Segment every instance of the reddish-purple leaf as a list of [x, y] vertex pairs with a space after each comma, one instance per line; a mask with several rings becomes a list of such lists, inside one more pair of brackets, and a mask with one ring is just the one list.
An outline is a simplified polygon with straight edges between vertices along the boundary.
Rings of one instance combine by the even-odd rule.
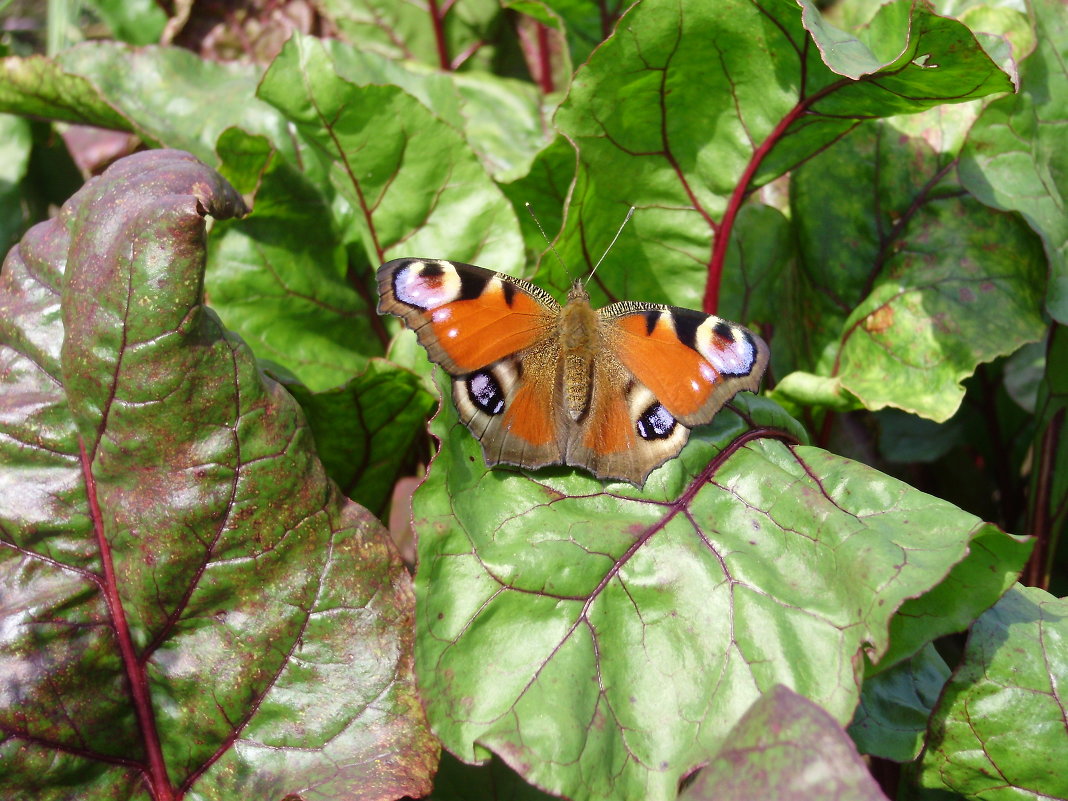
[[79, 191], [53, 220], [33, 228], [7, 257], [0, 280], [0, 625], [0, 796], [104, 798], [281, 798], [291, 792], [323, 798], [383, 799], [426, 792], [437, 757], [411, 684], [410, 581], [379, 525], [327, 480], [298, 406], [282, 387], [259, 372], [251, 352], [201, 303], [206, 214], [222, 218], [244, 213], [244, 203], [219, 176], [184, 152], [158, 150], [124, 159]]

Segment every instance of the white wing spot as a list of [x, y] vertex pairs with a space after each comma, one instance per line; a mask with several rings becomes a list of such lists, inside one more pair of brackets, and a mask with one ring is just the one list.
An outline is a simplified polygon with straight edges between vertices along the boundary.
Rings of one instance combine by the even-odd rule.
[[438, 263], [441, 272], [431, 277], [424, 276], [421, 271], [427, 266], [423, 263], [416, 262], [398, 271], [394, 278], [394, 290], [398, 300], [416, 308], [429, 309], [454, 301], [459, 294], [460, 280], [455, 270], [451, 266]]

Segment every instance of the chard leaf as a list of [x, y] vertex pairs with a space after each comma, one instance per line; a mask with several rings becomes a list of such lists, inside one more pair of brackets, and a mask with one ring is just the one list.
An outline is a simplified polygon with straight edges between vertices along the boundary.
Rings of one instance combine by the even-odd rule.
[[205, 214], [223, 219], [246, 211], [240, 198], [218, 175], [186, 153], [163, 150], [128, 156], [85, 185], [52, 220], [35, 226], [10, 253], [0, 274], [0, 578], [3, 588], [0, 668], [0, 795], [57, 798], [58, 787], [83, 799], [265, 797], [312, 793], [323, 798], [389, 799], [428, 792], [438, 748], [426, 729], [411, 677], [412, 587], [384, 531], [369, 513], [343, 497], [318, 462], [300, 408], [282, 387], [259, 372], [251, 353], [202, 302]]

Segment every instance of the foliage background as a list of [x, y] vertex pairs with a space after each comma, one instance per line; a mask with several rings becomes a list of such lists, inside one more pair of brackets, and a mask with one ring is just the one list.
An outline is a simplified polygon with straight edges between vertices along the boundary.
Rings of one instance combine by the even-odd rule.
[[[253, 211], [216, 214], [200, 258], [180, 262], [219, 320], [255, 354], [268, 396], [281, 384], [300, 405], [271, 424], [283, 438], [308, 427], [335, 522], [362, 508], [383, 518], [400, 477], [433, 468], [413, 501], [418, 543], [415, 620], [396, 558], [378, 555], [353, 573], [398, 588], [373, 651], [401, 697], [376, 722], [409, 734], [390, 750], [402, 768], [371, 781], [244, 753], [242, 736], [266, 726], [256, 693], [280, 690], [270, 658], [231, 683], [235, 699], [193, 756], [185, 755], [196, 717], [163, 715], [166, 697], [193, 711], [195, 693], [156, 676], [156, 630], [129, 573], [101, 574], [99, 625], [116, 628], [115, 609], [130, 609], [133, 651], [95, 642], [87, 658], [115, 661], [106, 684], [81, 654], [49, 662], [56, 640], [21, 633], [88, 603], [80, 594], [45, 603], [32, 557], [71, 566], [59, 542], [87, 543], [84, 528], [67, 520], [42, 535], [43, 511], [22, 506], [40, 480], [21, 362], [30, 342], [51, 341], [69, 437], [55, 447], [75, 460], [93, 424], [70, 353], [101, 346], [74, 323], [86, 305], [122, 288], [76, 272], [77, 244], [67, 244], [38, 306], [16, 306], [17, 258], [6, 261], [5, 425], [4, 573], [21, 592], [6, 599], [7, 661], [36, 678], [7, 684], [0, 785], [63, 797], [227, 797], [227, 792], [389, 798], [428, 788], [437, 748], [407, 697], [413, 636], [418, 691], [433, 733], [462, 763], [447, 755], [437, 770], [434, 797], [673, 798], [788, 797], [1068, 797], [1056, 765], [1068, 762], [1068, 737], [1057, 687], [1066, 677], [1062, 531], [1068, 500], [1064, 419], [1068, 305], [1063, 133], [1068, 114], [1068, 16], [1060, 3], [844, 3], [820, 13], [811, 3], [534, 2], [97, 3], [3, 6], [6, 57], [0, 87], [0, 238], [18, 259], [35, 252], [28, 231], [116, 158], [144, 148], [181, 148], [222, 174]], [[489, 471], [446, 403], [425, 435], [440, 389], [420, 350], [374, 313], [374, 268], [393, 256], [422, 255], [472, 262], [537, 281], [560, 296], [570, 281], [523, 207], [529, 201], [571, 274], [588, 272], [632, 204], [638, 211], [594, 279], [594, 300], [639, 299], [713, 310], [763, 333], [773, 351], [764, 400], [739, 399], [639, 492], [567, 470]], [[159, 584], [166, 558], [135, 545], [117, 501], [83, 513], [100, 534], [86, 564], [110, 549]], [[165, 417], [128, 435], [150, 446], [138, 470], [175, 471], [160, 446], [176, 423]], [[292, 698], [271, 709], [287, 746], [306, 736], [308, 709]], [[70, 491], [76, 507], [85, 489], [124, 479], [88, 451]], [[100, 234], [85, 190], [60, 218], [78, 243]], [[237, 610], [259, 575], [229, 577], [217, 603]], [[59, 702], [76, 722], [57, 735], [30, 724]], [[119, 708], [130, 743], [113, 754], [98, 741]], [[207, 686], [219, 663], [196, 643], [183, 652]], [[204, 590], [202, 574], [174, 572], [170, 594], [181, 600]], [[372, 685], [350, 672], [336, 709], [348, 710]], [[36, 339], [28, 319], [53, 305], [66, 311]], [[192, 373], [171, 363], [161, 375], [213, 382], [221, 367]], [[283, 500], [298, 491], [283, 481], [265, 484], [260, 499]], [[93, 192], [133, 192], [111, 171]], [[253, 627], [241, 633], [255, 646], [279, 636]], [[312, 519], [314, 508], [294, 507], [294, 531]], [[389, 549], [377, 524], [359, 535]], [[814, 760], [832, 777], [810, 787]], [[74, 682], [42, 691], [64, 669]], [[366, 742], [392, 742], [371, 725]], [[234, 536], [257, 538], [252, 522]]]

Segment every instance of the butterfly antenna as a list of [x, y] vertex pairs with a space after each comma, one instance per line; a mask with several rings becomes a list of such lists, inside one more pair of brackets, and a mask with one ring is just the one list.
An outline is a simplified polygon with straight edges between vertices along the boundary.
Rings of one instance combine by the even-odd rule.
[[586, 280], [587, 284], [596, 270], [604, 260], [618, 239], [627, 223], [631, 218], [635, 210], [635, 206], [631, 206], [625, 218], [621, 224], [615, 235], [601, 257], [590, 272]]
[[557, 259], [564, 271], [570, 276], [570, 272], [547, 235], [540, 221], [536, 216], [530, 203], [525, 201], [525, 206], [545, 240], [547, 245]]

